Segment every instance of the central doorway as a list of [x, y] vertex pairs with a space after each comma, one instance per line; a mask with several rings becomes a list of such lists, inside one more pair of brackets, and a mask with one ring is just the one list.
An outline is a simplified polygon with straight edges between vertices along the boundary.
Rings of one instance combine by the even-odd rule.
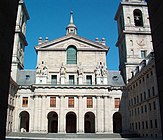
[[68, 112], [66, 116], [66, 133], [76, 133], [76, 114], [73, 112]]
[[94, 113], [90, 112], [87, 112], [84, 117], [84, 132], [87, 133], [95, 133], [95, 117]]
[[49, 112], [47, 118], [48, 116], [48, 133], [57, 133], [58, 131], [58, 116], [56, 112]]
[[120, 113], [119, 112], [115, 112], [113, 115], [113, 133], [121, 133], [122, 131], [122, 118]]
[[29, 117], [30, 117], [28, 112], [26, 111], [22, 111], [19, 116], [20, 118], [20, 132], [29, 132]]

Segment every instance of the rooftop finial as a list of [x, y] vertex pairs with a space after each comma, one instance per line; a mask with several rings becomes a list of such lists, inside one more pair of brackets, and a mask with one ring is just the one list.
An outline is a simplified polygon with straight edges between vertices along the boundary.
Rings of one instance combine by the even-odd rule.
[[73, 22], [73, 11], [70, 11], [70, 24], [66, 27], [67, 33], [66, 31], [66, 35], [73, 34], [77, 35], [75, 34], [77, 34], [77, 29], [74, 23]]
[[73, 11], [70, 11], [70, 24], [73, 24]]

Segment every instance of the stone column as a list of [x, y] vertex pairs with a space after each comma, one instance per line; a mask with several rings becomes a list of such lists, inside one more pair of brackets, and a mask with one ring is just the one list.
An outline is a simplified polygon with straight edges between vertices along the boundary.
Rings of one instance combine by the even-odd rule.
[[31, 108], [30, 113], [29, 111], [30, 116], [29, 120], [30, 118], [29, 123], [29, 132], [32, 132], [34, 128], [33, 129], [34, 117], [34, 109], [33, 105], [34, 107], [34, 102], [33, 98], [35, 98], [33, 96], [29, 96], [28, 98], [29, 100], [28, 104], [29, 102], [28, 107]]
[[108, 133], [109, 132], [109, 128], [113, 126], [109, 126], [109, 115], [110, 117], [109, 110], [110, 110], [108, 97], [106, 95], [104, 98], [104, 132]]
[[65, 122], [65, 116], [64, 118], [65, 114], [64, 116], [65, 104], [65, 100], [64, 102], [65, 98], [64, 96], [60, 96], [60, 103], [59, 116], [59, 133], [65, 133], [65, 124], [64, 126]]
[[14, 111], [14, 115], [13, 119], [14, 117], [13, 122], [13, 132], [19, 132], [20, 130], [20, 121], [18, 109], [18, 106], [21, 107], [21, 99], [19, 95], [17, 97], [16, 95], [15, 102], [15, 107]]
[[45, 133], [46, 131], [47, 133], [47, 126], [46, 122], [47, 120], [46, 107], [46, 96], [42, 96], [42, 106], [41, 119], [41, 132]]
[[84, 122], [83, 109], [84, 109], [83, 104], [83, 98], [84, 97], [80, 96], [78, 98], [78, 133], [84, 133]]
[[33, 126], [34, 130], [32, 131], [37, 132], [38, 132], [39, 127], [38, 129], [38, 122], [39, 124], [38, 120], [38, 116], [39, 118], [38, 113], [39, 99], [39, 98], [36, 94], [34, 101], [34, 121]]
[[97, 113], [96, 111], [97, 117], [96, 116], [97, 120], [96, 123], [97, 121], [96, 132], [96, 133], [100, 133], [103, 132], [103, 126], [104, 120], [104, 116], [103, 112], [104, 114], [103, 105], [103, 99], [99, 96], [97, 96]]

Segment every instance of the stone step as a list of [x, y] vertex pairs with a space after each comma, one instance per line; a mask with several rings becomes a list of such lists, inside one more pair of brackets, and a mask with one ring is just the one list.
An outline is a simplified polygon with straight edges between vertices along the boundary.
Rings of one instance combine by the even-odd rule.
[[7, 136], [8, 137], [22, 137], [20, 138], [24, 137], [29, 138], [27, 137], [40, 138], [121, 138], [121, 135], [117, 133], [103, 134], [88, 133], [84, 134], [78, 134], [74, 133], [68, 134], [60, 134], [50, 133], [46, 134], [40, 133], [24, 133], [10, 132], [12, 133], [8, 133]]

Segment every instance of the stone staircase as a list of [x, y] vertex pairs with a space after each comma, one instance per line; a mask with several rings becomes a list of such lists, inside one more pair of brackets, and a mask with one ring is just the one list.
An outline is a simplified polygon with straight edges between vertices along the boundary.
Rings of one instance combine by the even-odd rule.
[[121, 138], [121, 135], [117, 133], [103, 134], [97, 134], [93, 133], [81, 134], [71, 133], [67, 134], [63, 134], [47, 133], [48, 134], [44, 133], [45, 134], [41, 133], [26, 133], [14, 132], [10, 132], [12, 133], [8, 133], [6, 137], [9, 139], [12, 138], [37, 138], [37, 139], [42, 138], [50, 139], [51, 138], [98, 138], [96, 139], [101, 138]]

